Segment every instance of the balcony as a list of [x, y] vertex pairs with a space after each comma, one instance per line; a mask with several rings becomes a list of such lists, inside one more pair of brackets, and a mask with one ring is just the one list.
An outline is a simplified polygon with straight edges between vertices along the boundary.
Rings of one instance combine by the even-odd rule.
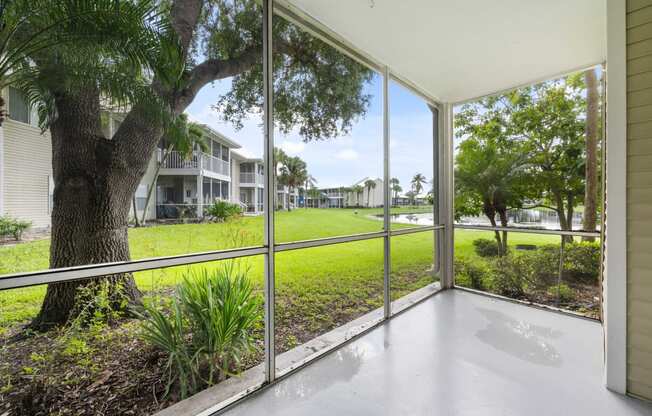
[[[226, 177], [230, 176], [230, 163], [221, 159], [205, 153], [197, 151], [193, 151], [190, 157], [178, 151], [171, 151], [162, 166], [163, 169], [188, 170], [194, 170], [218, 174]], [[160, 163], [163, 154], [159, 148], [157, 151], [157, 159]]]
[[263, 185], [264, 183], [264, 177], [263, 175], [251, 172], [240, 172], [240, 184], [243, 185], [251, 185], [249, 186], [258, 185]]

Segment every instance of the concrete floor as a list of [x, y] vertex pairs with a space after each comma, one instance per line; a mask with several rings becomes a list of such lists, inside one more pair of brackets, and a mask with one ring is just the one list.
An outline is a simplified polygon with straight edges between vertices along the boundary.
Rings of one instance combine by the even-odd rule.
[[454, 290], [440, 293], [351, 343], [244, 401], [225, 413], [229, 416], [246, 415], [329, 415], [434, 415], [451, 416], [572, 415], [609, 416], [652, 415], [652, 405], [612, 393], [603, 387], [602, 358], [602, 328], [597, 323], [460, 291]]

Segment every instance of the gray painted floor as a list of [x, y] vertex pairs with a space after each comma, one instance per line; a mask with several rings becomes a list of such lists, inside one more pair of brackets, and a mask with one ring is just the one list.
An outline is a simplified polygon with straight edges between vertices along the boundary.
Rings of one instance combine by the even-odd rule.
[[607, 416], [652, 415], [652, 405], [611, 393], [603, 387], [602, 360], [602, 328], [596, 323], [456, 290], [442, 292], [366, 335], [234, 407], [225, 415], [311, 415], [434, 415], [451, 416], [572, 415]]

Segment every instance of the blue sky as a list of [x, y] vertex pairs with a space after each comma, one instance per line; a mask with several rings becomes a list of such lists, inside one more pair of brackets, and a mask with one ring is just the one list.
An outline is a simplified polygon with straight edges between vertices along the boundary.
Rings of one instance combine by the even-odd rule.
[[[349, 134], [329, 140], [305, 143], [295, 132], [285, 135], [275, 132], [275, 145], [291, 155], [300, 157], [307, 162], [309, 173], [317, 179], [319, 187], [349, 186], [365, 177], [383, 177], [382, 132], [382, 79], [378, 74], [365, 88], [372, 98], [366, 115], [355, 123]], [[399, 178], [404, 191], [409, 190], [409, 181], [415, 173], [423, 173], [429, 182], [432, 178], [432, 116], [424, 101], [397, 84], [390, 82], [390, 166], [391, 176]], [[245, 121], [243, 129], [236, 131], [231, 124], [220, 121], [217, 113], [212, 108], [219, 96], [230, 89], [229, 79], [204, 87], [187, 111], [192, 119], [210, 126], [243, 146], [243, 153], [252, 156], [263, 157], [263, 141], [260, 115], [254, 115]]]

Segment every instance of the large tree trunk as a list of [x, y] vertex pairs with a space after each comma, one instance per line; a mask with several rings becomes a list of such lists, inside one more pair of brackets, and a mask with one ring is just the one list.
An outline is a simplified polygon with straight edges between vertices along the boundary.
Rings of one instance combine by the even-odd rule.
[[[99, 97], [96, 91], [90, 89], [74, 95], [60, 95], [54, 98], [59, 117], [51, 125], [53, 176], [55, 182], [50, 254], [50, 268], [60, 268], [91, 264], [126, 261], [130, 260], [128, 236], [128, 221], [130, 202], [147, 166], [152, 151], [161, 133], [160, 129], [133, 129], [132, 135], [141, 133], [139, 140], [151, 142], [149, 146], [126, 146], [129, 137], [108, 139], [102, 136], [99, 120], [100, 112]], [[100, 288], [99, 282], [108, 283], [108, 295], [114, 309], [125, 311], [130, 305], [139, 304], [141, 295], [130, 273], [99, 277], [94, 279], [53, 284], [49, 285], [40, 311], [31, 326], [41, 330], [65, 323], [77, 316], [84, 305], [80, 305], [80, 288], [90, 288], [82, 293], [90, 301]]]
[[[583, 229], [587, 231], [595, 231], [597, 222], [598, 173], [598, 152], [597, 145], [598, 139], [599, 105], [598, 80], [594, 68], [585, 72], [585, 80], [587, 91], [586, 137], [586, 156], [585, 179], [585, 190], [583, 220]], [[583, 241], [593, 241], [594, 237], [584, 237]]]

